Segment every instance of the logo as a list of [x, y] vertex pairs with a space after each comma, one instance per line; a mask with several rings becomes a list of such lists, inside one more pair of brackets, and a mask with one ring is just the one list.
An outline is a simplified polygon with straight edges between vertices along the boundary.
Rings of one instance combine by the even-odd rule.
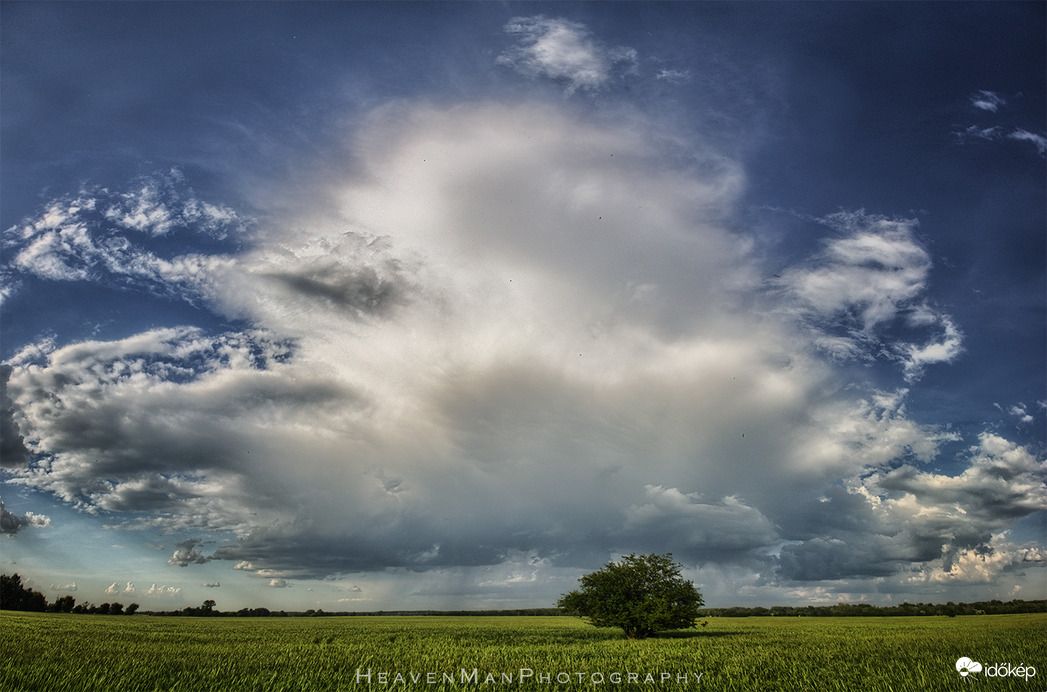
[[1023, 664], [1015, 665], [1008, 663], [996, 663], [984, 665], [967, 657], [960, 657], [955, 664], [956, 671], [966, 680], [971, 674], [980, 673], [989, 678], [1010, 677], [1024, 678], [1027, 682], [1030, 678], [1037, 676], [1035, 667]]
[[956, 662], [955, 666], [960, 675], [966, 678], [970, 673], [978, 673], [982, 671], [982, 664], [967, 657], [961, 657]]

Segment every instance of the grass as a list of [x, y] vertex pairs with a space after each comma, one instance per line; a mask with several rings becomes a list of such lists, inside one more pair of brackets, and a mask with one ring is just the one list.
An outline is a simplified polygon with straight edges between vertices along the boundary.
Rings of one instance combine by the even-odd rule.
[[[707, 627], [640, 641], [623, 640], [619, 631], [591, 627], [571, 617], [486, 617], [200, 618], [101, 616], [0, 612], [0, 690], [381, 690], [402, 689], [453, 690], [666, 690], [1047, 690], [1047, 614], [957, 617], [781, 618], [711, 618]], [[953, 664], [963, 655], [987, 665], [998, 663], [1036, 667], [1036, 677], [988, 677], [983, 673], [961, 678]]]

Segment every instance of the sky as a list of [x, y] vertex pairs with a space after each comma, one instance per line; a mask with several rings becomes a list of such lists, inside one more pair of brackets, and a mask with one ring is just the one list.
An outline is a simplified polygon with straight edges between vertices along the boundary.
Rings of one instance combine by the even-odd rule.
[[0, 30], [0, 380], [0, 567], [46, 595], [170, 611], [214, 599], [219, 609], [351, 611], [549, 607], [585, 573], [628, 553], [671, 552], [711, 606], [1047, 599], [1047, 308], [1047, 144], [1045, 4], [1035, 3], [66, 3], [2, 2]]

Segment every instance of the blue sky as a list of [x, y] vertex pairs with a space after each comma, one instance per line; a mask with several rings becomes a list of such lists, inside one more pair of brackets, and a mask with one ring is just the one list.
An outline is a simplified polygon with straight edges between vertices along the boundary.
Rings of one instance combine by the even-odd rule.
[[1045, 63], [1043, 3], [4, 3], [0, 39], [2, 426], [2, 567], [48, 595], [169, 610], [213, 598], [221, 609], [503, 608], [550, 605], [585, 572], [627, 552], [672, 552], [712, 605], [1047, 598], [1045, 515]]

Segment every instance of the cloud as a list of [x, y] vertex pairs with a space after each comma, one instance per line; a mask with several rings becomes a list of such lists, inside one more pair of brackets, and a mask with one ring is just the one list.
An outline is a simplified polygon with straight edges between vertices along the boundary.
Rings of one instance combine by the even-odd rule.
[[[1017, 520], [1041, 509], [1047, 499], [1047, 462], [1038, 461], [1027, 449], [994, 434], [984, 433], [971, 451], [970, 465], [957, 477], [930, 473], [904, 463], [889, 470], [875, 471], [819, 502], [832, 511], [816, 512], [823, 520], [819, 535], [782, 548], [779, 564], [780, 577], [797, 581], [886, 576], [909, 572], [908, 580], [939, 582], [955, 579], [970, 580], [975, 574], [985, 576], [993, 563], [1000, 567], [1015, 563], [1019, 548], [1011, 546], [1004, 551], [1009, 557], [987, 558], [1002, 549], [998, 535]], [[861, 517], [859, 526], [838, 524], [838, 517]]]
[[914, 570], [950, 570], [956, 556], [964, 551], [987, 551], [992, 535], [1033, 513], [1044, 502], [1044, 465], [1026, 448], [992, 434], [983, 434], [971, 451], [967, 468], [957, 476], [929, 473], [918, 466], [936, 458], [940, 444], [961, 439], [953, 433], [918, 427], [904, 417], [903, 397], [898, 395], [870, 403], [864, 421], [854, 416], [840, 417], [845, 427], [833, 431], [840, 440], [827, 448], [825, 440], [814, 438], [817, 446], [811, 453], [824, 452], [835, 458], [849, 449], [860, 456], [852, 473], [845, 473], [819, 497], [795, 500], [790, 513], [776, 521], [783, 543], [777, 559], [776, 575], [783, 583], [846, 579], [891, 579], [895, 585], [908, 582]]
[[216, 581], [214, 582], [206, 582], [201, 585], [205, 587], [206, 588], [220, 588], [221, 586], [220, 582]]
[[1003, 129], [998, 126], [994, 126], [985, 128], [981, 128], [975, 125], [971, 125], [961, 131], [957, 131], [952, 133], [962, 141], [968, 138], [972, 138], [987, 140], [994, 140], [1003, 136]]
[[1023, 129], [1016, 129], [1007, 135], [1007, 138], [1018, 141], [1023, 141], [1031, 143], [1037, 150], [1041, 156], [1047, 155], [1047, 137], [1037, 134], [1029, 132]]
[[1008, 413], [1018, 419], [1021, 424], [1028, 424], [1034, 422], [1034, 417], [1028, 413], [1026, 405], [1023, 403], [1019, 403], [1008, 408]]
[[[773, 284], [781, 288], [797, 315], [810, 326], [816, 344], [837, 359], [873, 359], [885, 351], [902, 364], [907, 381], [917, 380], [926, 365], [952, 362], [962, 352], [962, 334], [951, 318], [935, 309], [925, 297], [932, 262], [929, 255], [916, 238], [917, 221], [910, 219], [893, 220], [859, 211], [835, 213], [820, 220], [838, 233], [825, 242], [823, 251], [809, 263], [785, 270]], [[916, 338], [931, 331], [922, 343], [894, 335]]]
[[870, 334], [886, 323], [893, 322], [903, 310], [924, 292], [931, 263], [929, 255], [916, 241], [914, 235], [915, 221], [905, 220], [897, 221], [862, 213], [841, 212], [825, 218], [825, 223], [841, 233], [826, 242], [824, 251], [812, 266], [792, 269], [783, 275], [781, 283], [797, 301], [805, 312], [813, 318], [845, 322], [853, 331]]
[[[286, 348], [257, 334], [239, 333], [209, 338], [196, 328], [151, 330], [120, 341], [83, 342], [49, 352], [30, 349], [20, 365], [22, 376], [17, 406], [22, 423], [34, 430], [33, 448], [45, 456], [40, 463], [22, 470], [23, 482], [45, 488], [86, 509], [133, 513], [156, 512], [184, 528], [228, 526], [231, 518], [266, 495], [265, 480], [259, 476], [257, 485], [240, 474], [239, 461], [273, 434], [265, 433], [274, 406], [315, 403], [339, 397], [337, 390], [317, 377], [310, 384], [283, 376], [279, 364], [286, 356]], [[237, 433], [237, 418], [247, 426]], [[242, 416], [259, 416], [248, 424]]]
[[666, 69], [661, 69], [655, 76], [656, 79], [674, 84], [681, 83], [689, 80], [691, 77], [691, 72], [686, 70]]
[[185, 177], [179, 170], [173, 169], [165, 175], [156, 175], [143, 178], [138, 189], [110, 197], [101, 206], [97, 200], [81, 197], [84, 206], [92, 209], [99, 208], [105, 219], [120, 228], [138, 231], [151, 236], [164, 236], [176, 229], [187, 229], [221, 239], [243, 230], [243, 220], [230, 208], [205, 202], [196, 198], [192, 190], [184, 185]]
[[164, 585], [158, 585], [154, 583], [150, 587], [144, 594], [148, 596], [179, 596], [182, 592], [181, 587], [177, 587]]
[[779, 540], [777, 531], [770, 521], [760, 511], [748, 506], [736, 496], [729, 496], [715, 504], [702, 503], [697, 493], [684, 493], [677, 489], [648, 485], [645, 489], [645, 502], [626, 509], [623, 531], [636, 544], [650, 545], [650, 551], [674, 552], [692, 560], [722, 562], [731, 557], [771, 547]]
[[566, 93], [570, 94], [579, 89], [595, 91], [607, 85], [616, 74], [627, 73], [635, 67], [637, 56], [634, 49], [621, 47], [613, 48], [607, 47], [592, 39], [584, 25], [564, 19], [551, 19], [541, 16], [512, 18], [504, 27], [506, 32], [519, 38], [520, 44], [498, 56], [497, 63], [511, 67], [519, 73], [533, 77], [545, 77], [564, 84]]
[[[1030, 563], [1043, 561], [1042, 548], [1016, 545], [1009, 540], [1006, 532], [993, 534], [988, 544], [972, 548], [963, 548], [951, 553], [948, 558], [921, 566], [913, 571], [907, 580], [910, 584], [953, 584], [957, 583], [980, 584], [996, 583], [1005, 573], [1023, 569]], [[1021, 585], [1015, 584], [1014, 593], [1021, 591]]]
[[1009, 133], [1001, 126], [982, 128], [975, 125], [971, 125], [961, 131], [956, 131], [952, 133], [962, 142], [971, 138], [989, 141], [997, 141], [1003, 139], [1021, 142], [1027, 142], [1034, 146], [1040, 156], [1047, 156], [1047, 136], [1033, 133], [1021, 128], [1016, 128]]
[[940, 330], [940, 335], [935, 336], [923, 344], [906, 343], [895, 345], [895, 351], [902, 363], [906, 381], [911, 382], [920, 378], [926, 365], [953, 362], [963, 351], [963, 336], [949, 315], [933, 315], [934, 322]]
[[168, 559], [167, 564], [174, 566], [185, 567], [191, 564], [204, 564], [210, 559], [203, 555], [201, 550], [196, 547], [201, 541], [194, 539], [188, 539], [178, 543], [175, 551], [172, 556]]
[[996, 113], [1001, 105], [1006, 105], [1005, 99], [994, 92], [985, 90], [980, 90], [970, 95], [970, 100], [973, 107], [990, 112]]
[[817, 537], [796, 545], [787, 545], [781, 551], [779, 559], [779, 575], [786, 580], [800, 581], [832, 580], [859, 577], [886, 577], [898, 570], [898, 556], [893, 556], [882, 539], [865, 537], [861, 542], [855, 543], [847, 538], [828, 537]]
[[108, 587], [107, 587], [104, 593], [108, 595], [133, 594], [136, 592], [136, 588], [132, 582], [127, 582], [125, 586], [121, 587], [115, 582]]
[[[912, 221], [844, 211], [821, 220], [828, 235], [817, 254], [769, 279], [755, 241], [734, 217], [746, 185], [741, 165], [696, 143], [669, 142], [642, 127], [594, 123], [552, 106], [479, 103], [449, 107], [415, 103], [376, 110], [350, 143], [359, 164], [300, 199], [303, 216], [253, 227], [248, 242], [199, 263], [196, 276], [135, 274], [153, 292], [199, 302], [228, 325], [216, 334], [197, 327], [150, 329], [110, 340], [31, 344], [8, 360], [10, 413], [30, 457], [8, 471], [9, 482], [49, 492], [85, 512], [107, 513], [123, 523], [197, 535], [212, 530], [232, 534], [205, 557], [196, 538], [178, 543], [169, 563], [181, 567], [211, 559], [270, 583], [351, 574], [375, 599], [393, 593], [451, 603], [470, 594], [489, 602], [575, 580], [578, 572], [623, 552], [669, 549], [721, 579], [792, 585], [853, 575], [904, 579], [916, 565], [953, 563], [1028, 512], [1036, 495], [1024, 449], [1005, 440], [985, 442], [1014, 474], [994, 477], [985, 449], [967, 459], [973, 493], [924, 491], [949, 484], [921, 470], [956, 433], [909, 418], [904, 403], [922, 368], [957, 358], [961, 328], [927, 298], [932, 261]], [[877, 388], [838, 370], [846, 360], [892, 363], [896, 387]], [[27, 219], [29, 242], [69, 223], [67, 202], [51, 221]], [[91, 270], [86, 281], [113, 282], [118, 274]], [[71, 257], [49, 249], [59, 265], [82, 269]], [[118, 194], [124, 209], [139, 209], [133, 198]], [[166, 283], [193, 289], [170, 294]], [[380, 573], [386, 587], [365, 580]]]
[[285, 588], [289, 586], [286, 580], [279, 578], [273, 578], [268, 581], [267, 586], [275, 588]]
[[[139, 182], [140, 188], [130, 192], [114, 192], [101, 187], [86, 188], [78, 193], [51, 201], [36, 218], [28, 218], [3, 232], [2, 248], [13, 257], [5, 268], [16, 276], [24, 274], [55, 281], [82, 281], [103, 282], [117, 287], [150, 292], [165, 296], [193, 300], [204, 298], [209, 290], [205, 282], [230, 261], [217, 250], [238, 245], [248, 223], [230, 209], [203, 202], [186, 186], [177, 170], [168, 174], [147, 177]], [[175, 233], [191, 235], [201, 239], [201, 244], [213, 248], [212, 252], [170, 255], [162, 239]]]
[[10, 365], [0, 363], [0, 466], [20, 466], [28, 460], [30, 452], [24, 443], [24, 439], [14, 418], [13, 402], [7, 394], [7, 383], [10, 377], [12, 369]]
[[959, 476], [946, 476], [917, 471], [908, 465], [871, 476], [866, 484], [892, 495], [902, 494], [896, 502], [908, 502], [917, 499], [922, 503], [956, 508], [964, 516], [956, 518], [957, 525], [977, 525], [983, 535], [991, 530], [1005, 528], [1007, 523], [1041, 509], [1047, 499], [1047, 462], [1040, 462], [1025, 448], [992, 433], [982, 433], [977, 446], [971, 448], [971, 463]]
[[23, 529], [29, 527], [34, 527], [49, 526], [51, 522], [49, 517], [28, 512], [20, 516], [13, 513], [7, 510], [2, 501], [0, 501], [0, 534], [8, 536], [13, 536]]

